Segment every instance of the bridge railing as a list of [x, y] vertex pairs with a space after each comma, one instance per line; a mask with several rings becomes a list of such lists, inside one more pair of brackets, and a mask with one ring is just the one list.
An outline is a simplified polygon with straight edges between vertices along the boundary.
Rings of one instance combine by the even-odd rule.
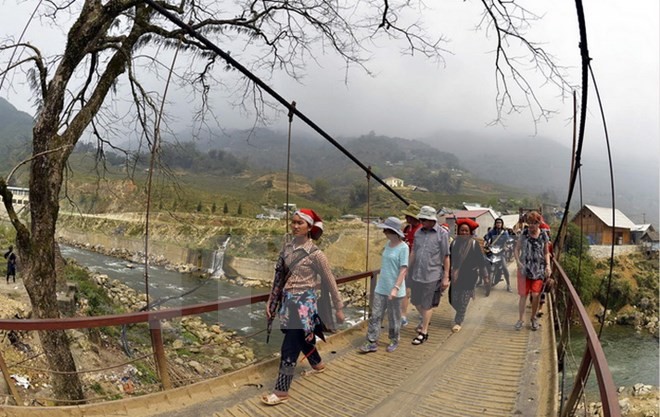
[[[156, 365], [156, 369], [163, 391], [173, 388], [168, 371], [168, 364], [161, 330], [163, 321], [239, 307], [267, 301], [269, 296], [269, 292], [226, 300], [179, 307], [114, 315], [52, 319], [6, 319], [0, 320], [0, 331], [46, 331], [96, 328], [114, 326], [121, 326], [129, 324], [147, 323], [150, 335], [151, 345]], [[11, 378], [11, 373], [3, 355], [0, 350], [0, 370], [14, 400], [17, 405], [24, 405], [20, 394]], [[370, 279], [369, 287], [374, 288], [379, 270], [373, 270], [336, 279], [339, 285], [363, 279]]]
[[[592, 368], [595, 372], [602, 406], [603, 417], [620, 417], [621, 413], [618, 401], [618, 396], [606, 358], [599, 339], [587, 312], [570, 280], [559, 263], [555, 259], [554, 264], [554, 275], [559, 281], [558, 290], [564, 291], [563, 306], [564, 311], [558, 314], [559, 339], [557, 349], [560, 363], [564, 363], [563, 359], [566, 353], [566, 346], [568, 342], [569, 330], [571, 322], [576, 315], [585, 332], [586, 342], [585, 351], [579, 368], [577, 372], [572, 390], [566, 402], [561, 405], [561, 417], [573, 416], [581, 397], [583, 396], [588, 377]], [[558, 306], [557, 301], [553, 305]]]

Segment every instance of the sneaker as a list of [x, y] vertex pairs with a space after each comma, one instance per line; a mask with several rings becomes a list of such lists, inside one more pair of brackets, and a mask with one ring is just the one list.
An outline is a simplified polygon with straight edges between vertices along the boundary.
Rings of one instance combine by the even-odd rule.
[[456, 324], [452, 327], [451, 331], [454, 333], [456, 333], [460, 331], [462, 327], [461, 326], [460, 324]]
[[368, 341], [359, 348], [360, 352], [365, 353], [376, 352], [377, 350], [377, 343], [373, 342], [368, 342]]
[[401, 322], [401, 326], [404, 327], [408, 325], [409, 323], [409, 322], [406, 316], [402, 316]]
[[516, 330], [521, 330], [523, 326], [524, 322], [522, 320], [518, 320], [515, 325], [516, 326], [514, 326]]
[[394, 340], [392, 340], [385, 350], [389, 353], [390, 353], [397, 349], [398, 345], [398, 341]]
[[539, 326], [538, 322], [536, 318], [533, 318], [531, 321], [531, 330], [535, 330], [534, 331], [538, 330]]

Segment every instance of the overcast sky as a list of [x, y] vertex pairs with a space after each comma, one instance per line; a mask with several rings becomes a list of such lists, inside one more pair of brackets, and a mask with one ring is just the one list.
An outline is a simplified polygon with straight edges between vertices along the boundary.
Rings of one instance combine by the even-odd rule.
[[[311, 62], [302, 85], [277, 74], [268, 83], [288, 100], [296, 100], [300, 110], [333, 136], [356, 136], [373, 130], [378, 134], [411, 138], [428, 137], [440, 130], [469, 131], [493, 137], [509, 136], [548, 137], [570, 147], [572, 135], [572, 100], [560, 100], [557, 89], [545, 88], [538, 90], [545, 106], [560, 112], [551, 121], [534, 125], [527, 113], [506, 119], [507, 126], [486, 127], [496, 115], [493, 58], [494, 39], [486, 39], [484, 32], [473, 31], [482, 10], [479, 2], [428, 1], [436, 10], [425, 14], [432, 32], [442, 34], [452, 41], [445, 46], [454, 54], [445, 54], [445, 65], [432, 63], [422, 57], [401, 56], [396, 48], [381, 40], [382, 49], [372, 49], [373, 60], [367, 65], [376, 74], [373, 78], [356, 68], [348, 73], [348, 84], [344, 83], [345, 72], [341, 62], [329, 58], [320, 60], [321, 68]], [[617, 155], [657, 159], [660, 153], [659, 62], [659, 0], [591, 0], [584, 3], [590, 55], [605, 109], [613, 150]], [[579, 41], [574, 1], [566, 0], [528, 1], [531, 10], [544, 17], [529, 34], [532, 39], [544, 42], [543, 47], [557, 58], [560, 65], [567, 67], [569, 80], [577, 85], [580, 79]], [[18, 37], [37, 1], [20, 2], [5, 0], [0, 20], [1, 38]], [[595, 94], [591, 89], [586, 149], [603, 149], [603, 134]], [[42, 21], [33, 23], [25, 39], [37, 45], [62, 36], [62, 31]], [[0, 94], [21, 110], [34, 114], [27, 89], [14, 81], [14, 89], [3, 88]], [[223, 125], [227, 127], [248, 127], [252, 121], [223, 104], [222, 96], [216, 96], [216, 102]], [[282, 115], [272, 128], [286, 129], [286, 116]]]

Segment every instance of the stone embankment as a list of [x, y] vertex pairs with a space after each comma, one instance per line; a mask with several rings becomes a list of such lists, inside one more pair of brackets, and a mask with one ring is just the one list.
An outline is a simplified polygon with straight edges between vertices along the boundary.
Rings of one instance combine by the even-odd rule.
[[[59, 242], [67, 245], [122, 259], [127, 261], [127, 265], [138, 265], [144, 263], [144, 252], [133, 252], [124, 248], [108, 248], [102, 245], [94, 245], [77, 241], [72, 241], [59, 238]], [[150, 254], [149, 261], [150, 265], [155, 265], [163, 267], [169, 270], [181, 273], [193, 273], [205, 276], [208, 276], [208, 272], [191, 264], [177, 263], [171, 262], [162, 255], [155, 256]], [[365, 303], [365, 288], [362, 282], [351, 284], [340, 286], [340, 289], [345, 305], [352, 305], [358, 307], [364, 307]], [[260, 276], [259, 278], [238, 276], [234, 277], [228, 277], [224, 275], [219, 278], [233, 284], [245, 287], [266, 288], [270, 288], [272, 276], [267, 279]], [[274, 264], [270, 267], [274, 272]], [[146, 299], [142, 301], [146, 306]], [[241, 258], [244, 262], [247, 258]]]
[[[589, 253], [593, 258], [598, 259], [602, 259], [609, 258], [612, 252], [612, 246], [608, 245], [591, 245], [589, 248]], [[641, 251], [640, 246], [636, 245], [614, 245], [614, 256], [627, 255], [633, 253], [637, 253]]]
[[[70, 246], [87, 250], [125, 260], [127, 261], [127, 265], [133, 267], [144, 263], [145, 259], [144, 252], [138, 251], [131, 251], [125, 248], [109, 247], [99, 244], [91, 244], [87, 242], [82, 242], [75, 240], [71, 240], [60, 237], [58, 241], [63, 244]], [[170, 270], [182, 273], [204, 273], [206, 272], [192, 264], [180, 263], [174, 263], [170, 261], [163, 255], [149, 255], [149, 264], [153, 266], [160, 266]]]
[[[219, 367], [224, 372], [243, 367], [255, 362], [255, 356], [252, 349], [243, 345], [241, 341], [236, 338], [236, 332], [224, 330], [217, 324], [208, 325], [198, 316], [184, 317], [163, 323], [163, 329], [165, 333], [187, 333], [193, 336], [192, 341], [185, 344], [178, 336], [169, 347], [175, 351], [184, 349], [198, 351], [205, 346], [213, 346], [213, 356], [216, 361], [220, 361]], [[104, 274], [92, 274], [92, 280], [101, 287], [116, 304], [124, 306], [130, 311], [138, 311], [146, 307], [147, 298], [145, 294], [139, 293], [116, 279], [112, 279]], [[176, 357], [175, 362], [183, 364], [204, 376], [208, 371], [196, 361], [184, 361], [181, 357]], [[87, 300], [79, 300], [80, 311], [84, 313], [89, 307]], [[177, 329], [177, 324], [180, 324], [180, 329]]]

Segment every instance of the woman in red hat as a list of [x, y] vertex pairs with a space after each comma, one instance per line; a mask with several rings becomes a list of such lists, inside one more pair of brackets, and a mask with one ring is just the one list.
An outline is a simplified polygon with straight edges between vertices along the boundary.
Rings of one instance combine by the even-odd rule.
[[474, 238], [473, 233], [480, 225], [473, 220], [468, 218], [461, 218], [456, 221], [458, 234], [450, 246], [451, 255], [450, 260], [451, 270], [450, 303], [456, 312], [454, 320], [455, 324], [452, 328], [452, 332], [456, 333], [461, 330], [462, 323], [464, 320], [467, 308], [471, 298], [474, 298], [474, 290], [480, 274], [486, 284], [489, 281], [486, 262], [480, 247]]
[[[299, 355], [303, 353], [312, 367], [313, 372], [323, 372], [325, 367], [315, 345], [316, 336], [314, 330], [319, 324], [316, 290], [317, 286], [316, 276], [320, 275], [322, 285], [327, 287], [336, 311], [335, 316], [338, 324], [344, 321], [343, 304], [335, 279], [326, 256], [314, 243], [323, 234], [323, 224], [321, 219], [312, 209], [300, 209], [292, 215], [291, 225], [292, 241], [286, 244], [281, 254], [288, 273], [282, 290], [283, 298], [278, 314], [284, 338], [282, 343], [280, 365], [274, 391], [261, 397], [262, 402], [268, 405], [276, 405], [287, 401], [290, 387]], [[268, 318], [272, 318], [271, 304], [275, 302], [275, 287], [267, 303], [266, 313]]]

